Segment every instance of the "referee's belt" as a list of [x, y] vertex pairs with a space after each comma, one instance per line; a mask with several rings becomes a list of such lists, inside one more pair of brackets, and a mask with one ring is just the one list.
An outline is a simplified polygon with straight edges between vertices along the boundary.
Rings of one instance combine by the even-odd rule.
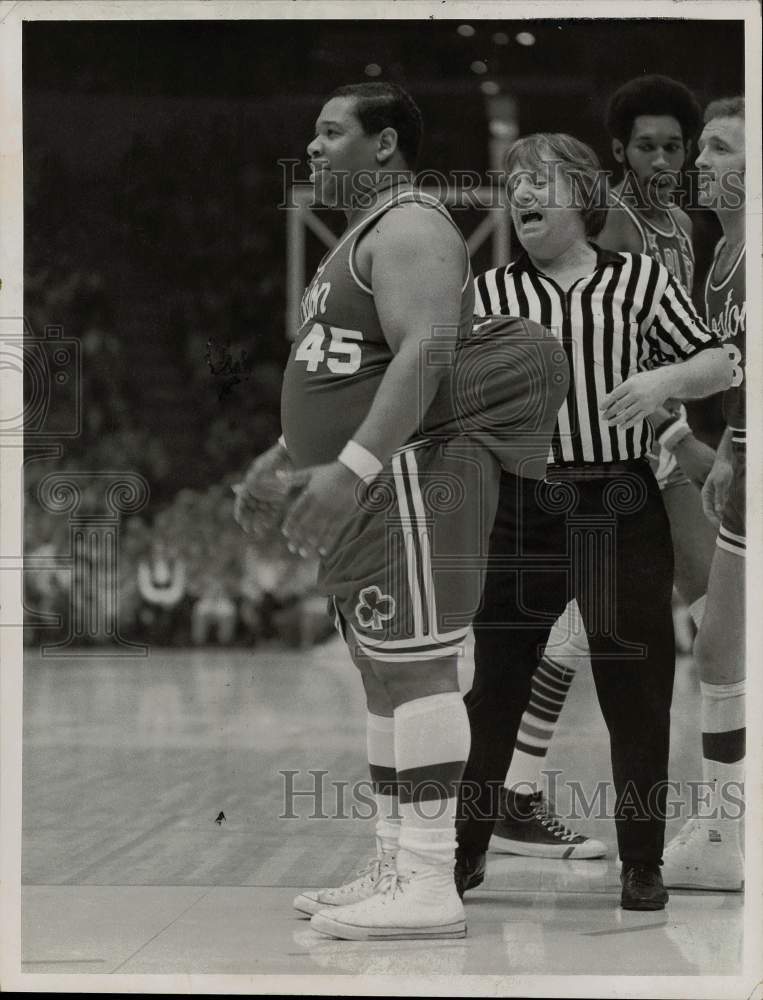
[[648, 461], [646, 457], [632, 459], [602, 463], [557, 463], [547, 466], [544, 481], [548, 483], [566, 480], [583, 480], [607, 478], [614, 478], [624, 474], [636, 472], [643, 473], [648, 467]]

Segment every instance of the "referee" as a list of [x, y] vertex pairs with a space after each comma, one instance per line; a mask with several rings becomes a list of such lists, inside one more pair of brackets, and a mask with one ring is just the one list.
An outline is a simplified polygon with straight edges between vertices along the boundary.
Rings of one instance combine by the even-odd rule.
[[602, 229], [606, 211], [598, 184], [602, 175], [593, 150], [565, 134], [537, 134], [517, 141], [507, 161], [512, 220], [523, 251], [511, 265], [483, 273], [476, 281], [477, 313], [522, 316], [554, 330], [566, 353], [571, 375], [569, 392], [559, 412], [545, 482], [503, 474], [482, 608], [475, 623], [475, 677], [466, 701], [472, 733], [471, 750], [462, 785], [456, 875], [461, 892], [482, 883], [487, 849], [523, 711], [528, 704], [531, 681], [553, 624], [573, 597], [577, 601], [587, 631], [598, 698], [610, 735], [617, 837], [622, 867], [622, 907], [629, 909], [663, 909], [668, 897], [659, 874], [664, 840], [670, 713], [675, 661], [672, 615], [673, 558], [669, 524], [658, 487], [647, 460], [653, 433], [647, 417], [669, 398], [700, 398], [728, 387], [731, 373], [724, 351], [695, 312], [688, 296], [660, 263], [644, 255], [608, 252], [589, 241]]

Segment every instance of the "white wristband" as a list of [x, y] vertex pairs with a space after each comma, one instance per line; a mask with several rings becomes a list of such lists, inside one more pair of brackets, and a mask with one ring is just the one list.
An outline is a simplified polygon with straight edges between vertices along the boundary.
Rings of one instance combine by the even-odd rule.
[[285, 451], [286, 449], [286, 444], [284, 435], [282, 434], [278, 439], [278, 443]]
[[679, 418], [668, 426], [659, 436], [658, 439], [660, 446], [668, 451], [672, 451], [675, 446], [687, 437], [691, 435], [692, 431], [686, 420]]
[[349, 440], [339, 455], [338, 460], [354, 473], [359, 478], [367, 483], [373, 480], [383, 468], [382, 463], [367, 449], [353, 440]]

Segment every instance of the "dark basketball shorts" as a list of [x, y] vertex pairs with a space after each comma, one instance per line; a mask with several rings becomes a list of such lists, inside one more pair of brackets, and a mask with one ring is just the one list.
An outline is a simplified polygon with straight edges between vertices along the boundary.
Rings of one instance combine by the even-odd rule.
[[721, 518], [720, 528], [716, 541], [718, 547], [743, 557], [746, 553], [746, 520], [745, 516], [746, 498], [746, 431], [732, 430], [732, 463], [733, 477]]
[[460, 653], [481, 599], [489, 542], [498, 498], [500, 467], [493, 453], [462, 436], [445, 443], [418, 442], [399, 450], [370, 486], [359, 511], [343, 532], [337, 547], [321, 564], [318, 586], [331, 597], [338, 626], [346, 641], [372, 658], [388, 662], [435, 659]]

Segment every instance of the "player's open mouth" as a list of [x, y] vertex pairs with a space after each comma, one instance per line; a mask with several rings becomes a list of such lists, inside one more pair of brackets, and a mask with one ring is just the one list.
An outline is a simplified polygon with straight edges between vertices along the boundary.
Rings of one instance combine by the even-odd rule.
[[536, 222], [542, 222], [543, 217], [538, 211], [530, 211], [521, 213], [520, 214], [520, 220], [523, 226]]

